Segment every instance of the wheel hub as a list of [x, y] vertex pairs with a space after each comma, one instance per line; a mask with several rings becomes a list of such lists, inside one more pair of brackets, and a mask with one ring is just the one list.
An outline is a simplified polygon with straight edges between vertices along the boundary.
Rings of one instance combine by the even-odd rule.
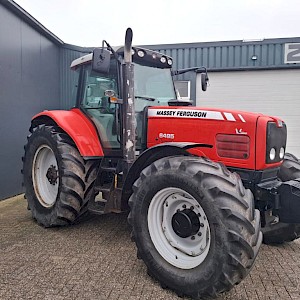
[[58, 171], [54, 165], [51, 165], [48, 169], [46, 175], [47, 178], [50, 184], [55, 185], [57, 182], [58, 175]]
[[38, 200], [41, 205], [47, 208], [54, 206], [57, 198], [59, 187], [58, 164], [55, 156], [52, 149], [46, 144], [42, 144], [37, 148], [33, 159], [32, 168], [32, 180], [35, 193]]
[[173, 187], [167, 187], [157, 192], [154, 196], [150, 204], [148, 212], [148, 226], [151, 239], [157, 250], [168, 262], [174, 266], [184, 269], [190, 269], [194, 268], [203, 262], [209, 251], [210, 247], [210, 226], [206, 215], [201, 205], [192, 195], [181, 189]]
[[181, 211], [178, 211], [173, 215], [172, 220], [172, 227], [174, 231], [179, 237], [184, 238], [195, 235], [199, 230], [200, 228], [200, 223], [199, 219], [197, 215], [193, 210], [189, 209], [185, 209]]

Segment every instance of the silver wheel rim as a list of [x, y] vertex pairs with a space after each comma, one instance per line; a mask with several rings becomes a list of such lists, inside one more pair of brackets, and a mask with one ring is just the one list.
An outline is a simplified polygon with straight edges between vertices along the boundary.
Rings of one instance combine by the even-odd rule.
[[[167, 262], [176, 267], [183, 269], [191, 269], [200, 265], [206, 257], [209, 251], [211, 241], [209, 222], [203, 209], [197, 200], [188, 193], [181, 189], [177, 188], [165, 188], [156, 193], [151, 202], [148, 211], [148, 226], [151, 239], [156, 249], [159, 253]], [[190, 211], [189, 214], [193, 216], [195, 221], [195, 214], [199, 220], [199, 229], [196, 233], [197, 228], [189, 237], [182, 237], [177, 234], [172, 224], [172, 220], [178, 224], [174, 218], [175, 214], [179, 212], [181, 214], [186, 211]]]
[[45, 145], [41, 145], [37, 150], [34, 156], [32, 167], [32, 176], [33, 184], [36, 196], [41, 205], [48, 208], [53, 206], [55, 204], [58, 193], [59, 182], [57, 161], [54, 154], [52, 150], [49, 146]]

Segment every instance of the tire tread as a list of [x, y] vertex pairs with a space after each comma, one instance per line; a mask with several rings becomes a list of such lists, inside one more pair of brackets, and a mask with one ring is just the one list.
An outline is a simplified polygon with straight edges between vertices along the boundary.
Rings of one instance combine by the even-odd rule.
[[[177, 295], [186, 296], [190, 296], [196, 299], [203, 297], [204, 299], [216, 297], [221, 292], [230, 290], [233, 286], [239, 283], [249, 272], [253, 265], [262, 241], [262, 235], [260, 231], [260, 216], [258, 211], [254, 210], [253, 194], [247, 190], [245, 190], [238, 175], [230, 172], [223, 164], [219, 164], [211, 161], [207, 158], [200, 158], [179, 156], [177, 157], [167, 157], [156, 161], [142, 171], [140, 178], [133, 184], [133, 193], [129, 200], [129, 206], [131, 210], [128, 216], [128, 221], [132, 229], [131, 235], [137, 246], [139, 254], [148, 266], [148, 272], [163, 285], [173, 290]], [[199, 182], [204, 192], [208, 194], [223, 216], [222, 220], [224, 228], [227, 230], [230, 251], [227, 254], [227, 261], [231, 263], [224, 264], [219, 272], [219, 281], [214, 282], [210, 287], [203, 291], [202, 287], [193, 287], [193, 290], [185, 290], [179, 289], [174, 284], [167, 282], [156, 273], [150, 269], [147, 263], [147, 256], [143, 249], [139, 247], [139, 235], [135, 227], [135, 211], [138, 200], [136, 196], [144, 181], [150, 176], [154, 178], [155, 174], [159, 172], [168, 172], [169, 169], [174, 173], [182, 172], [192, 177]], [[233, 203], [232, 207], [224, 206], [228, 201]]]
[[[84, 161], [77, 148], [73, 140], [57, 126], [52, 125], [40, 124], [29, 129], [30, 133], [27, 138], [27, 143], [24, 147], [25, 153], [23, 160], [24, 179], [25, 187], [25, 195], [27, 199], [29, 208], [32, 212], [33, 218], [37, 220], [38, 224], [48, 227], [68, 225], [74, 223], [85, 211], [84, 207], [93, 195], [92, 191], [94, 182], [96, 177], [96, 169], [99, 162]], [[31, 146], [39, 136], [45, 137], [55, 145], [59, 165], [61, 185], [59, 189], [59, 195], [54, 206], [50, 210], [52, 211], [46, 215], [37, 211], [35, 201], [38, 201], [34, 194], [33, 187], [30, 187], [30, 182], [24, 178], [29, 175], [32, 167], [28, 164], [31, 158], [29, 152]]]

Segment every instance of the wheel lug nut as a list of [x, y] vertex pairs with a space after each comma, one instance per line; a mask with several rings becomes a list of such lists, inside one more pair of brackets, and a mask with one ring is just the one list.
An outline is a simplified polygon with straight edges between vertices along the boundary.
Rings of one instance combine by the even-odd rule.
[[177, 209], [177, 212], [180, 212], [180, 209]]
[[194, 210], [194, 206], [191, 206], [190, 209], [193, 210]]
[[204, 224], [202, 223], [200, 223], [200, 227], [204, 227]]
[[194, 240], [195, 240], [195, 236], [192, 236], [191, 239]]
[[200, 213], [196, 214], [200, 217], [201, 217], [201, 214]]
[[185, 209], [186, 207], [185, 203], [182, 207]]
[[202, 236], [202, 233], [200, 232], [198, 232], [198, 236]]

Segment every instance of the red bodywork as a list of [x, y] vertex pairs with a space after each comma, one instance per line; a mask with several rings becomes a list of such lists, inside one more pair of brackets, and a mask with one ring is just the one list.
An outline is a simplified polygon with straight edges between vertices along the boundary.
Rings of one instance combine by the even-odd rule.
[[[275, 167], [282, 163], [266, 164], [266, 130], [267, 122], [276, 122], [279, 127], [282, 120], [270, 117], [264, 115], [238, 111], [230, 111], [223, 109], [217, 109], [193, 107], [173, 107], [167, 106], [165, 107], [151, 107], [148, 111], [148, 147], [152, 147], [155, 145], [166, 142], [190, 142], [210, 144], [214, 148], [197, 148], [188, 151], [196, 155], [204, 155], [215, 161], [223, 162], [225, 165], [238, 168], [258, 170]], [[230, 135], [234, 139], [243, 136], [242, 140], [249, 140], [249, 156], [246, 158], [239, 158], [219, 157], [216, 146], [217, 140], [217, 135], [221, 134]]]
[[[192, 154], [200, 156], [204, 155], [215, 161], [222, 162], [227, 166], [246, 169], [259, 170], [278, 166], [282, 163], [266, 164], [266, 130], [268, 122], [276, 122], [279, 127], [282, 120], [277, 118], [269, 117], [262, 114], [257, 114], [246, 112], [194, 107], [167, 107], [149, 107], [148, 114], [147, 147], [150, 148], [160, 143], [173, 142], [190, 142], [208, 144], [212, 145], [212, 148], [205, 148], [201, 147], [188, 150]], [[56, 111], [45, 111], [36, 115], [33, 119], [45, 116], [49, 117], [73, 139], [80, 152], [83, 157], [99, 157], [104, 156], [102, 147], [100, 143], [97, 131], [91, 120], [82, 112], [78, 109], [73, 109], [69, 111], [58, 110]], [[248, 147], [249, 155], [247, 158], [232, 158], [219, 156], [217, 149], [217, 137], [221, 134], [230, 135], [238, 138], [241, 136], [248, 137], [249, 143]]]
[[40, 113], [34, 116], [33, 119], [36, 119], [44, 116], [49, 117], [54, 120], [57, 125], [61, 128], [72, 138], [76, 145], [80, 153], [84, 157], [95, 157], [104, 156], [101, 144], [100, 145], [98, 134], [93, 124], [86, 115], [82, 113], [79, 109], [74, 109], [67, 111], [62, 110], [46, 111]]

